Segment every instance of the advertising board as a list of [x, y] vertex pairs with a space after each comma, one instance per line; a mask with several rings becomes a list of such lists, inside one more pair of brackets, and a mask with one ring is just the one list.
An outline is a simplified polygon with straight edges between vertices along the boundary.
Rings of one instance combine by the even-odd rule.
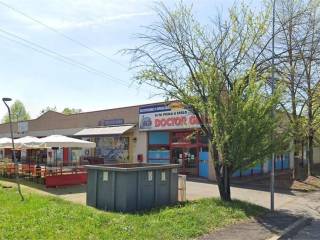
[[156, 130], [184, 129], [196, 128], [200, 128], [200, 126], [197, 117], [186, 107], [181, 104], [177, 103], [171, 103], [169, 104], [159, 104], [140, 107], [139, 112], [139, 128], [141, 131]]

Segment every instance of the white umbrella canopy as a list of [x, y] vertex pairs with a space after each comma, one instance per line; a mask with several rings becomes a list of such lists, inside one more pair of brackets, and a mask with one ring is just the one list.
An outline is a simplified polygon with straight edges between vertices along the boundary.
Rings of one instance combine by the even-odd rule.
[[15, 146], [16, 148], [25, 149], [39, 148], [41, 143], [42, 143], [40, 139], [36, 137], [30, 136], [26, 136], [15, 140]]
[[3, 137], [4, 138], [0, 138], [0, 148], [11, 148], [12, 146], [12, 140], [11, 138]]
[[88, 141], [78, 139], [64, 136], [62, 135], [53, 135], [39, 139], [41, 143], [40, 143], [39, 147], [44, 148], [62, 148], [60, 147], [70, 148], [74, 147], [75, 148], [94, 148], [96, 147], [96, 143]]

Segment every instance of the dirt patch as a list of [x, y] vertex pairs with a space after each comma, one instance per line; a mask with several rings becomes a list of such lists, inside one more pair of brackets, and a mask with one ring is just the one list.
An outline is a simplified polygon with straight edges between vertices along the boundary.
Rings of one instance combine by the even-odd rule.
[[[275, 181], [275, 188], [278, 190], [291, 190], [296, 191], [307, 192], [314, 191], [320, 189], [320, 178], [311, 176], [303, 180], [293, 180], [291, 171], [282, 171], [280, 172], [276, 172]], [[238, 183], [246, 185], [254, 186], [268, 189], [270, 185], [270, 178], [269, 174], [265, 174], [267, 175], [257, 176], [252, 176], [251, 178], [245, 179], [247, 178], [239, 179], [242, 181], [238, 181]]]
[[320, 178], [318, 177], [311, 176], [307, 178], [304, 182], [309, 185], [313, 186], [317, 188], [320, 188]]
[[293, 181], [291, 186], [290, 187], [291, 190], [306, 192], [314, 191], [318, 189], [314, 186], [307, 183], [303, 181]]

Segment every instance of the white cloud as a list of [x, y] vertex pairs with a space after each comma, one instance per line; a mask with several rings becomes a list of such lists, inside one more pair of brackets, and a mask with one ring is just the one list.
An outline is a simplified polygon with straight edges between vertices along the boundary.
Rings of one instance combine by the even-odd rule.
[[[145, 16], [149, 16], [153, 14], [152, 12], [136, 12], [134, 13], [127, 13], [115, 15], [107, 17], [103, 17], [92, 20], [85, 20], [81, 21], [73, 20], [65, 20], [57, 18], [45, 18], [40, 21], [44, 23], [47, 25], [56, 29], [65, 30], [69, 30], [83, 28], [87, 28], [107, 24], [113, 21], [126, 20], [134, 17]], [[38, 24], [33, 24], [30, 28], [37, 29], [41, 29], [44, 27]]]
[[[135, 17], [152, 15], [153, 13], [150, 8], [149, 2], [145, 0], [127, 0], [123, 1], [115, 0], [66, 0], [62, 1], [60, 0], [46, 1], [45, 4], [39, 5], [39, 1], [34, 0], [30, 0], [26, 2], [22, 2], [17, 0], [7, 2], [8, 5], [54, 28], [64, 30], [68, 30], [91, 27], [110, 23], [114, 21], [126, 20]], [[2, 5], [1, 6], [0, 10], [2, 17], [0, 18], [5, 18], [13, 23], [22, 24], [27, 27], [36, 30], [43, 29], [43, 26], [34, 22], [20, 14]]]

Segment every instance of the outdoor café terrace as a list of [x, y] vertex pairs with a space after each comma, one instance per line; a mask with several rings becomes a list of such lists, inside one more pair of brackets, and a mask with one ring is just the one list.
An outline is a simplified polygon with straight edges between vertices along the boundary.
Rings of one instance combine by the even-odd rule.
[[[0, 176], [8, 178], [12, 178], [18, 175], [21, 178], [39, 183], [45, 184], [46, 187], [55, 187], [69, 185], [85, 184], [87, 181], [87, 174], [81, 162], [80, 158], [66, 162], [58, 158], [58, 152], [68, 148], [77, 150], [95, 148], [96, 144], [93, 142], [68, 137], [60, 135], [53, 135], [43, 138], [39, 138], [28, 136], [13, 140], [10, 138], [0, 138], [0, 146], [2, 158], [0, 160]], [[16, 165], [15, 162], [16, 156], [19, 160]], [[26, 156], [21, 156], [22, 152], [26, 153]]]

